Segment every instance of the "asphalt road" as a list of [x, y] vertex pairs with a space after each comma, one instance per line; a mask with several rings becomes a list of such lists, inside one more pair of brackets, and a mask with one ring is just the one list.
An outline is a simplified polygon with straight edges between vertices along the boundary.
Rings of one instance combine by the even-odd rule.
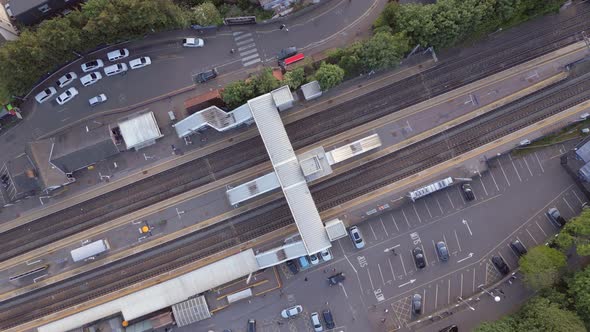
[[[458, 297], [467, 298], [478, 292], [480, 285], [490, 285], [502, 278], [490, 262], [491, 255], [501, 255], [512, 270], [517, 266], [517, 257], [508, 246], [509, 242], [518, 239], [528, 248], [545, 243], [558, 230], [546, 219], [545, 210], [556, 206], [567, 219], [577, 215], [586, 199], [560, 165], [558, 155], [566, 149], [562, 146], [556, 146], [542, 151], [518, 157], [505, 155], [489, 161], [490, 170], [473, 179], [472, 186], [477, 200], [466, 203], [457, 185], [366, 221], [359, 225], [367, 246], [361, 250], [355, 249], [348, 237], [337, 241], [332, 248], [334, 259], [293, 276], [283, 264], [280, 268], [284, 284], [283, 295], [276, 291], [263, 298], [254, 298], [249, 301], [235, 304], [219, 312], [211, 319], [196, 325], [216, 331], [230, 327], [238, 331], [244, 330], [247, 318], [257, 318], [260, 331], [310, 330], [309, 314], [328, 307], [333, 311], [338, 328], [334, 331], [383, 331], [400, 326], [403, 330], [419, 328], [428, 332], [428, 317], [437, 311], [456, 308]], [[280, 309], [295, 304], [303, 304], [304, 312], [299, 318], [288, 320], [280, 318]], [[451, 254], [449, 261], [441, 263], [436, 254], [433, 243], [445, 240]], [[417, 269], [410, 251], [417, 246], [424, 249], [427, 265], [424, 269]], [[420, 294], [423, 298], [423, 315], [411, 315], [410, 296]], [[339, 286], [329, 287], [325, 278], [331, 273], [343, 271], [348, 278]], [[502, 311], [509, 305], [516, 306], [520, 303], [506, 286]], [[497, 318], [494, 306], [483, 306], [484, 310], [478, 313], [481, 320]], [[383, 250], [396, 247], [396, 255]], [[444, 326], [444, 321], [436, 324]]]

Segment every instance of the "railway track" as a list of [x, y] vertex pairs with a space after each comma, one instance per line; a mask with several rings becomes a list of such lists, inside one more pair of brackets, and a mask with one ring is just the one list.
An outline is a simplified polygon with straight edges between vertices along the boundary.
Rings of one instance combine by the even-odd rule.
[[[576, 7], [577, 13], [571, 18], [552, 18], [530, 25], [528, 31], [508, 40], [493, 41], [498, 43], [481, 51], [473, 51], [467, 55], [455, 54], [442, 61], [439, 65], [424, 72], [370, 93], [344, 105], [338, 105], [325, 111], [293, 123], [286, 128], [294, 147], [297, 149], [342, 132], [445, 92], [565, 46], [579, 39], [576, 34], [583, 30], [590, 29], [590, 5], [583, 4]], [[0, 234], [0, 261], [11, 258], [145, 207], [237, 172], [259, 164], [268, 160], [261, 138], [257, 137], [167, 171], [47, 216]]]
[[[290, 212], [283, 198], [216, 225], [156, 248], [104, 266], [98, 271], [89, 272], [76, 277], [6, 301], [0, 304], [0, 329], [6, 329], [115, 291], [146, 279], [154, 277], [250, 240], [293, 223]], [[360, 196], [457, 156], [566, 109], [590, 98], [590, 73], [579, 75], [573, 74], [565, 81], [543, 89], [533, 94], [473, 120], [417, 143], [311, 187], [312, 194], [320, 210], [324, 210]]]

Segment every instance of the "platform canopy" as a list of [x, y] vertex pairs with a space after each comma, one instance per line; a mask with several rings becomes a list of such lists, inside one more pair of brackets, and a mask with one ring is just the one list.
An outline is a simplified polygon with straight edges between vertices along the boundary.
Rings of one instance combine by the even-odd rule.
[[135, 116], [123, 121], [119, 122], [119, 128], [127, 149], [133, 149], [137, 150], [150, 145], [155, 144], [155, 140], [163, 136], [159, 128], [153, 112], [149, 112]]

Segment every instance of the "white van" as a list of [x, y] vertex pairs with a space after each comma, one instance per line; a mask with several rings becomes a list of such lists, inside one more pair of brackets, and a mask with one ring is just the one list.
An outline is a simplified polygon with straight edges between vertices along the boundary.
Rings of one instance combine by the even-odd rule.
[[107, 53], [107, 58], [108, 56], [109, 61], [113, 62], [127, 57], [129, 56], [129, 52], [128, 49], [124, 48], [125, 49], [120, 49]]
[[128, 69], [127, 65], [124, 63], [119, 63], [104, 68], [104, 71], [107, 76], [111, 76], [122, 73], [126, 72]]

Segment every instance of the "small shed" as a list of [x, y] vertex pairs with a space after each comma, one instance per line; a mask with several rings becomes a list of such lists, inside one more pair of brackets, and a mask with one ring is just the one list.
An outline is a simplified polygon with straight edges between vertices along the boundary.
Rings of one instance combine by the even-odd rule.
[[131, 117], [118, 123], [119, 130], [128, 150], [134, 149], [137, 150], [155, 144], [157, 139], [163, 137], [163, 136], [159, 128], [153, 112], [149, 112]]
[[278, 88], [270, 92], [273, 100], [275, 104], [279, 111], [283, 111], [292, 107], [293, 106], [294, 98], [292, 94], [288, 85], [283, 86]]
[[72, 258], [74, 262], [78, 262], [100, 254], [107, 251], [110, 247], [107, 241], [105, 239], [96, 241], [75, 249], [70, 252]]
[[301, 88], [302, 92], [304, 96], [305, 100], [311, 100], [319, 97], [322, 95], [322, 91], [320, 85], [318, 81], [312, 81], [312, 82], [302, 85]]

